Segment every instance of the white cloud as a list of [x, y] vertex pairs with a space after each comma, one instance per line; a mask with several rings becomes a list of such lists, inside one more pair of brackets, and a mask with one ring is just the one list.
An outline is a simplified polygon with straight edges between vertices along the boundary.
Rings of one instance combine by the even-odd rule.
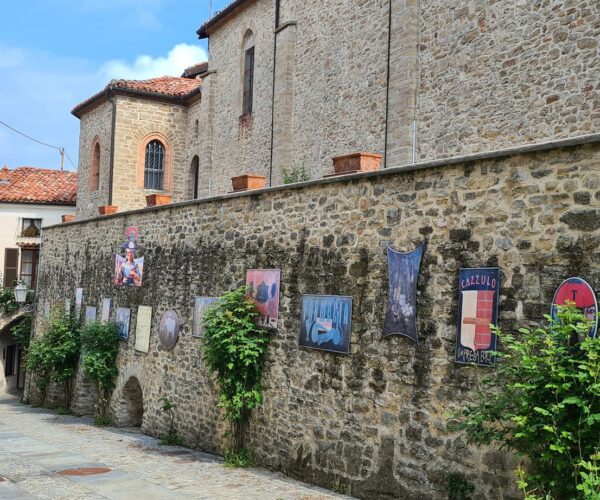
[[207, 54], [203, 47], [182, 43], [177, 45], [170, 50], [166, 56], [153, 57], [148, 55], [140, 55], [132, 62], [128, 62], [121, 60], [114, 60], [106, 62], [100, 69], [100, 75], [108, 80], [113, 79], [130, 79], [139, 80], [162, 76], [166, 75], [171, 76], [180, 76], [186, 68], [193, 65], [207, 60]]

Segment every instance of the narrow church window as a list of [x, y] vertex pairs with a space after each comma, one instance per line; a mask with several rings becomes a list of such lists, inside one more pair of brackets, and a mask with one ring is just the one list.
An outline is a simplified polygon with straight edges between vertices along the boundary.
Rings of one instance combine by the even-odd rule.
[[101, 155], [99, 142], [96, 140], [93, 147], [92, 154], [89, 171], [89, 192], [97, 191], [99, 188], [100, 166], [100, 155]]
[[248, 30], [245, 36], [244, 49], [244, 63], [243, 86], [243, 115], [251, 114], [253, 110], [253, 95], [254, 73], [255, 52], [254, 41], [254, 36], [252, 31]]
[[157, 140], [153, 140], [147, 144], [146, 148], [145, 157], [144, 184], [144, 189], [163, 190], [164, 163], [165, 155], [165, 150], [163, 144]]
[[199, 195], [199, 176], [200, 172], [199, 165], [199, 159], [197, 155], [193, 159], [191, 164], [191, 168], [192, 180], [191, 178], [192, 186], [192, 199], [198, 199]]

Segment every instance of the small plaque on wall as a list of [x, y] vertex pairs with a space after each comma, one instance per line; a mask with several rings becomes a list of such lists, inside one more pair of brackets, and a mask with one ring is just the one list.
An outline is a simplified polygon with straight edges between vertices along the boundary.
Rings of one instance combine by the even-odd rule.
[[164, 312], [160, 319], [159, 332], [159, 340], [162, 346], [166, 349], [172, 349], [177, 342], [179, 333], [179, 321], [176, 312], [172, 310], [169, 310]]
[[116, 323], [118, 330], [118, 336], [119, 340], [127, 340], [129, 336], [130, 322], [130, 308], [117, 308], [116, 313]]
[[108, 322], [110, 317], [110, 311], [111, 299], [109, 298], [103, 298], [102, 300], [102, 304], [101, 321], [106, 322]]
[[135, 350], [142, 352], [149, 353], [149, 348], [152, 318], [152, 306], [139, 306], [137, 317], [135, 341]]

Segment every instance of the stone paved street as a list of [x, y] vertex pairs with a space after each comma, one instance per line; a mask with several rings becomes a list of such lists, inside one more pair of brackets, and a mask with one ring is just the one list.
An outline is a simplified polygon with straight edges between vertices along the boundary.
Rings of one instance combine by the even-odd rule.
[[[156, 439], [143, 435], [136, 429], [99, 428], [93, 426], [90, 419], [57, 415], [53, 412], [20, 404], [16, 397], [0, 396], [0, 498], [15, 499], [163, 499], [280, 499], [321, 500], [345, 497], [291, 480], [282, 475], [256, 469], [237, 470], [225, 468], [218, 457], [178, 447], [161, 447]], [[104, 473], [87, 475], [68, 475], [65, 471], [82, 468], [99, 469]]]

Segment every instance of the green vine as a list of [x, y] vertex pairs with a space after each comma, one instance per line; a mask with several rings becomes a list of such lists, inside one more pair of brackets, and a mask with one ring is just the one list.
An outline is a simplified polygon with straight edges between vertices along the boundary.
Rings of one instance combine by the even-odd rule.
[[41, 401], [44, 405], [48, 386], [51, 382], [63, 384], [66, 408], [70, 406], [72, 380], [77, 368], [80, 351], [80, 339], [79, 330], [76, 323], [69, 318], [63, 311], [56, 311], [48, 322], [45, 330], [41, 336], [32, 340], [29, 347], [27, 361], [27, 368], [35, 377], [35, 382], [42, 395]]
[[31, 313], [26, 313], [21, 320], [15, 325], [11, 329], [11, 333], [15, 339], [17, 343], [26, 353], [29, 347], [30, 341], [32, 322], [32, 317]]
[[118, 329], [116, 323], [92, 322], [84, 327], [81, 333], [82, 349], [82, 363], [85, 374], [95, 382], [98, 389], [99, 399], [96, 409], [96, 418], [101, 419], [107, 417], [109, 392], [113, 389], [118, 372], [116, 361], [118, 350]]
[[161, 409], [164, 413], [168, 415], [169, 419], [169, 430], [166, 436], [163, 437], [160, 441], [160, 445], [181, 445], [183, 441], [178, 435], [176, 431], [175, 424], [175, 415], [174, 411], [177, 406], [166, 396], [164, 396], [159, 400], [161, 404]]
[[247, 296], [247, 287], [241, 287], [226, 294], [204, 313], [205, 341], [202, 347], [208, 369], [216, 375], [220, 393], [220, 407], [224, 408], [226, 418], [231, 426], [233, 441], [233, 453], [238, 454], [244, 449], [244, 431], [251, 410], [262, 402], [261, 380], [265, 354], [269, 341], [267, 330], [256, 327], [255, 320], [258, 314], [255, 304]]
[[482, 391], [476, 403], [468, 406], [458, 415], [460, 428], [466, 431], [470, 440], [481, 444], [497, 443], [523, 457], [527, 457], [526, 466], [519, 467], [517, 485], [528, 499], [546, 498], [550, 499], [577, 498], [600, 499], [600, 338], [592, 339], [587, 335], [591, 324], [571, 302], [566, 307], [559, 307], [558, 320], [550, 322], [550, 326], [534, 329], [520, 329], [517, 337], [496, 330], [505, 351], [496, 355], [501, 359], [495, 372], [482, 380]]

